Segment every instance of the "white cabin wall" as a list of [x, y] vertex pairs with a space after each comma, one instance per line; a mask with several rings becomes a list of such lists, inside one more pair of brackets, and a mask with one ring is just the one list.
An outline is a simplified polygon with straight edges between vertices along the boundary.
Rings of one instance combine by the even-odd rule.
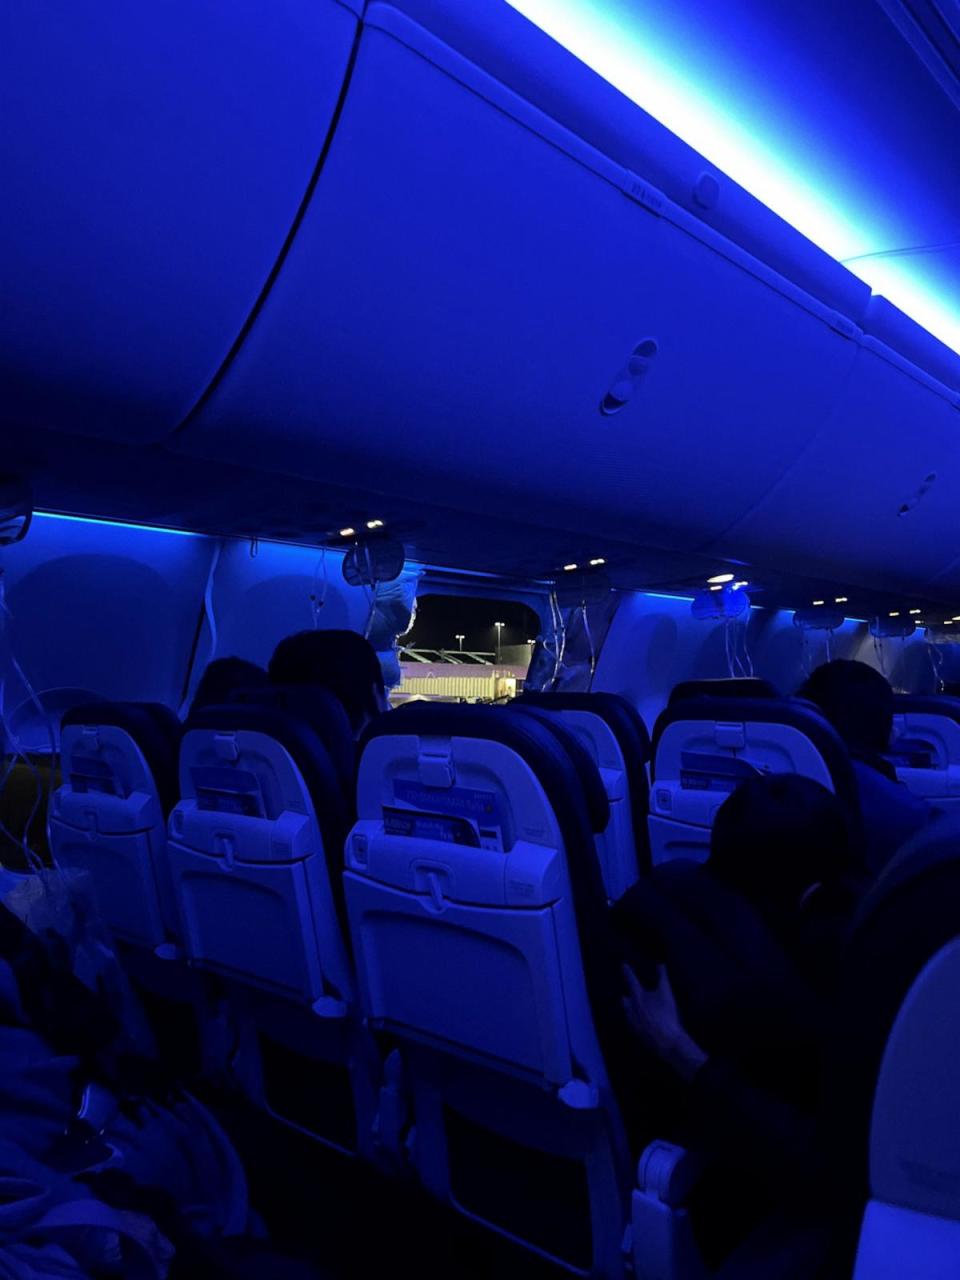
[[177, 706], [192, 649], [213, 543], [202, 536], [37, 514], [24, 541], [0, 550], [11, 617], [0, 658], [4, 678], [3, 713], [9, 716], [29, 695], [10, 667], [10, 649], [37, 693], [56, 688], [79, 688], [108, 698], [157, 701]]
[[[673, 687], [682, 680], [730, 676], [723, 624], [694, 619], [689, 599], [625, 592], [599, 658], [593, 689], [621, 693], [637, 706], [651, 730]], [[929, 692], [935, 685], [933, 660], [923, 632], [907, 641], [891, 640], [875, 646], [866, 623], [849, 619], [828, 640], [826, 632], [803, 632], [793, 624], [793, 611], [752, 609], [746, 639], [755, 674], [769, 680], [784, 694], [794, 693], [807, 674], [829, 657], [858, 659], [885, 671], [896, 687], [911, 692]]]
[[[0, 550], [10, 616], [6, 639], [0, 651], [0, 671], [4, 677], [2, 712], [9, 717], [29, 696], [10, 663], [11, 650], [38, 694], [54, 688], [78, 688], [109, 699], [158, 701], [179, 710], [188, 676], [190, 692], [210, 657], [236, 655], [265, 665], [277, 641], [290, 632], [311, 627], [365, 629], [371, 594], [344, 582], [340, 552], [262, 542], [253, 557], [249, 540], [224, 539], [209, 593], [216, 638], [201, 611], [219, 540], [195, 534], [46, 515], [38, 513], [24, 541]], [[315, 618], [311, 594], [323, 599]]]

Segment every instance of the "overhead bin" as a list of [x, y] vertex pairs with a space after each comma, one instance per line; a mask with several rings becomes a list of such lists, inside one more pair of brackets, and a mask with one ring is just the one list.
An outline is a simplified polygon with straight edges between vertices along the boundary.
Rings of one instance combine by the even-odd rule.
[[644, 178], [566, 129], [391, 5], [373, 4], [367, 13], [350, 85], [316, 189], [274, 285], [224, 376], [177, 438], [182, 450], [434, 500], [481, 513], [518, 513], [545, 524], [689, 549], [714, 539], [751, 510], [799, 458], [840, 397], [858, 352], [850, 324], [655, 191]]
[[453, 0], [394, 0], [395, 6], [537, 108], [619, 164], [636, 173], [686, 211], [855, 324], [861, 323], [870, 299], [870, 287], [706, 159], [504, 1], [483, 5], [457, 3]]
[[870, 338], [863, 338], [852, 374], [832, 412], [793, 467], [756, 508], [709, 549], [718, 553], [763, 558], [787, 571], [796, 570], [887, 588], [918, 589], [927, 584], [951, 585], [942, 574], [957, 558], [958, 511], [960, 507], [960, 415], [957, 397]]
[[276, 0], [268, 6], [249, 0], [167, 0], [163, 3], [100, 0], [96, 3], [38, 0], [4, 5], [0, 17], [0, 158], [0, 298], [0, 430], [20, 432], [41, 427], [129, 440], [158, 440], [176, 426], [214, 376], [257, 302], [296, 218], [331, 126], [355, 39], [358, 19], [347, 0]]

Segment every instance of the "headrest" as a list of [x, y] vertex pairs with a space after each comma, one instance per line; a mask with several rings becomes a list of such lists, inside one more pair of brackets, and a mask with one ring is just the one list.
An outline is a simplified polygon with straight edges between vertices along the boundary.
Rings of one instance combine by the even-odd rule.
[[284, 708], [309, 724], [325, 746], [352, 809], [354, 802], [356, 763], [356, 746], [350, 720], [340, 700], [327, 689], [314, 685], [268, 685], [236, 690], [231, 701], [239, 705], [264, 704]]
[[139, 748], [155, 782], [163, 813], [168, 813], [177, 800], [177, 752], [181, 730], [179, 721], [170, 708], [154, 703], [116, 702], [98, 702], [69, 708], [64, 714], [61, 723], [61, 733], [70, 726], [113, 727], [127, 733]]
[[595, 714], [605, 722], [616, 737], [629, 769], [632, 757], [645, 764], [650, 759], [650, 739], [646, 724], [637, 709], [623, 696], [607, 692], [590, 692], [572, 693], [525, 691], [516, 701], [521, 705], [537, 706], [549, 711], [577, 711]]
[[599, 834], [606, 830], [610, 817], [609, 801], [598, 769], [588, 750], [574, 733], [559, 720], [541, 707], [520, 702], [515, 709], [522, 714], [534, 717], [548, 729], [568, 753], [576, 769], [584, 794], [593, 832]]
[[312, 725], [284, 707], [251, 703], [203, 707], [191, 713], [184, 727], [184, 736], [196, 731], [216, 733], [246, 731], [265, 735], [280, 744], [294, 761], [309, 791], [328, 857], [333, 851], [339, 865], [342, 860], [342, 848], [349, 824], [349, 806], [338, 774], [322, 740]]
[[794, 699], [766, 698], [752, 699], [730, 698], [691, 699], [668, 706], [658, 718], [653, 735], [653, 755], [652, 774], [656, 777], [656, 760], [659, 743], [666, 729], [672, 724], [687, 721], [714, 721], [720, 723], [755, 723], [786, 726], [796, 730], [808, 738], [823, 759], [832, 780], [835, 792], [850, 814], [860, 816], [859, 792], [847, 749], [837, 733], [820, 714]]
[[944, 694], [926, 695], [907, 695], [899, 694], [894, 696], [894, 715], [920, 714], [943, 717], [960, 724], [960, 698]]
[[[565, 814], [577, 824], [583, 823], [592, 835], [595, 829], [603, 830], [609, 818], [609, 807], [597, 769], [581, 743], [571, 744], [572, 733], [543, 716], [512, 706], [423, 702], [407, 703], [380, 717], [366, 730], [361, 740], [361, 755], [368, 742], [379, 737], [406, 735], [474, 738], [498, 742], [512, 750], [528, 763], [537, 775], [561, 824]], [[589, 802], [583, 778], [591, 788]], [[571, 803], [575, 804], [576, 816], [571, 813]]]
[[691, 680], [681, 682], [674, 687], [668, 701], [668, 707], [672, 707], [678, 702], [696, 698], [778, 698], [779, 694], [775, 687], [767, 680], [754, 677]]

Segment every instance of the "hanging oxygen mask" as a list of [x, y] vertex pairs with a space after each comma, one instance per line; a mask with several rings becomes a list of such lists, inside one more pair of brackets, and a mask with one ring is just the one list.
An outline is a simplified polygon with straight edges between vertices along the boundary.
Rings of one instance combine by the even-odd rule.
[[[912, 617], [903, 617], [898, 614], [893, 616], [877, 616], [869, 621], [869, 632], [873, 639], [874, 649], [878, 667], [882, 675], [893, 683], [898, 663], [902, 663], [905, 653], [907, 640], [915, 635], [917, 628], [916, 623]], [[890, 660], [890, 649], [891, 645], [897, 645], [893, 663]]]
[[824, 655], [822, 660], [828, 662], [833, 659], [833, 645], [834, 633], [842, 628], [845, 618], [843, 612], [832, 605], [822, 604], [796, 610], [793, 619], [794, 625], [802, 632], [802, 645], [801, 668], [804, 678], [809, 678], [815, 666], [820, 666], [820, 655], [814, 662], [814, 646], [810, 636], [823, 634], [824, 640]]
[[565, 572], [549, 595], [550, 629], [548, 634], [540, 636], [535, 645], [525, 682], [526, 687], [539, 690], [588, 690], [595, 674], [599, 650], [612, 616], [614, 598], [609, 576], [599, 565], [586, 570]]
[[400, 683], [401, 674], [397, 639], [411, 631], [415, 614], [417, 588], [423, 571], [420, 567], [405, 568], [405, 547], [398, 541], [381, 534], [357, 542], [344, 556], [342, 570], [344, 579], [349, 585], [362, 588], [367, 594], [369, 609], [363, 634], [376, 651], [383, 673], [385, 687], [389, 689]]
[[745, 678], [754, 676], [754, 667], [748, 644], [748, 630], [751, 602], [743, 584], [723, 583], [712, 589], [698, 591], [691, 604], [691, 614], [700, 621], [719, 622], [723, 625], [725, 654], [727, 662], [727, 673], [730, 678]]

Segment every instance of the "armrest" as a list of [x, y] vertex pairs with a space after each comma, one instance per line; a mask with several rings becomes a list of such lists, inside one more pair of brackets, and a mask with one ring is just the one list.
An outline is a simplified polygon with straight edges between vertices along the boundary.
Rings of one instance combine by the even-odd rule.
[[695, 1243], [687, 1211], [682, 1206], [704, 1170], [706, 1160], [668, 1142], [654, 1141], [644, 1151], [638, 1163], [637, 1186], [633, 1193], [629, 1242], [635, 1280], [706, 1280], [708, 1272]]
[[655, 1140], [643, 1152], [638, 1163], [637, 1174], [637, 1188], [640, 1193], [651, 1197], [672, 1208], [681, 1206], [687, 1199], [706, 1168], [707, 1162], [705, 1157], [665, 1141]]

